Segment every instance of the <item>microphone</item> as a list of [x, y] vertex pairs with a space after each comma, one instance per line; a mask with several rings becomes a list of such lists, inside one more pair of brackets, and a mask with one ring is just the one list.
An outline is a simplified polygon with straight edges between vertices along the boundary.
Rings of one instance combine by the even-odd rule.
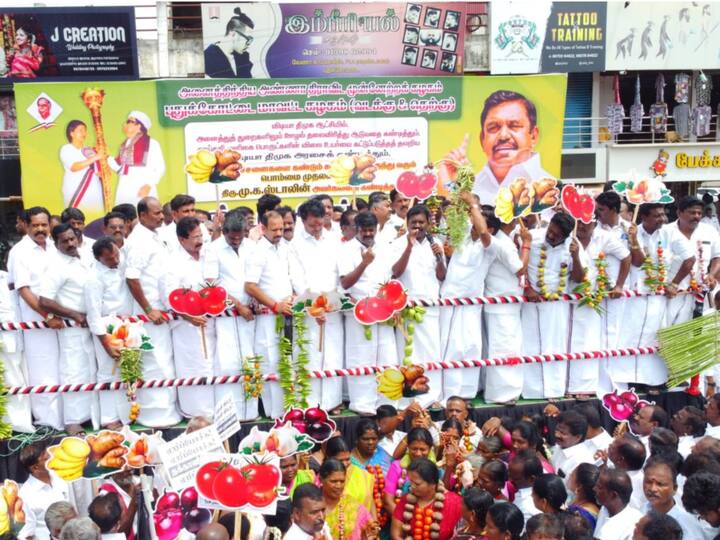
[[[435, 256], [438, 263], [444, 263], [443, 255], [442, 252], [440, 253], [436, 253]], [[425, 235], [426, 239], [431, 243], [429, 244], [433, 244], [435, 243], [434, 239], [432, 235], [426, 232]]]

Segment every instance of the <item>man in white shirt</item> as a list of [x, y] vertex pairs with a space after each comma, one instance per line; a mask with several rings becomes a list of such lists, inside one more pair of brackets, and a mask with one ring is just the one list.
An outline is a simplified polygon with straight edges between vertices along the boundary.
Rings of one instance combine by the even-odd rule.
[[645, 515], [636, 523], [632, 538], [635, 540], [650, 540], [656, 538], [661, 538], [664, 540], [680, 540], [684, 537], [682, 528], [676, 520], [668, 514], [652, 511]]
[[[177, 233], [177, 224], [183, 217], [195, 217], [196, 212], [195, 207], [195, 201], [194, 197], [184, 194], [176, 194], [170, 202], [171, 214], [174, 221], [159, 229], [160, 238], [165, 242], [168, 248], [171, 253], [180, 249], [180, 244]], [[206, 229], [205, 225], [201, 224], [201, 230], [204, 244], [211, 242], [211, 235]]]
[[[180, 314], [180, 318], [170, 322], [174, 354], [175, 372], [178, 377], [210, 377], [214, 375], [215, 346], [215, 319], [204, 315]], [[198, 219], [194, 217], [182, 217], [175, 226], [180, 248], [172, 253], [164, 284], [165, 299], [176, 289], [193, 289], [197, 291], [204, 281], [204, 271], [205, 257], [203, 237]], [[187, 419], [196, 416], [212, 417], [214, 411], [215, 397], [214, 386], [193, 386], [178, 388], [178, 409]], [[165, 300], [170, 308], [169, 301]]]
[[[57, 250], [49, 264], [49, 271], [42, 280], [39, 303], [41, 308], [55, 316], [71, 319], [79, 325], [86, 325], [86, 306], [84, 289], [89, 277], [89, 268], [81, 261], [78, 250], [78, 238], [76, 232], [69, 223], [64, 223], [53, 228], [52, 235]], [[60, 384], [78, 384], [95, 382], [96, 373], [96, 359], [90, 331], [86, 328], [72, 326], [58, 331], [60, 371]], [[96, 392], [67, 393], [63, 398], [63, 411], [66, 430], [69, 435], [83, 434], [82, 424], [91, 419], [96, 430], [99, 426], [99, 405]]]
[[85, 225], [85, 214], [78, 208], [66, 208], [61, 214], [61, 223], [68, 223], [76, 232], [78, 236], [78, 251], [81, 261], [90, 268], [94, 265], [95, 260], [92, 254], [92, 245], [94, 240], [84, 235]]
[[257, 212], [257, 219], [258, 223], [250, 229], [247, 236], [249, 240], [256, 242], [261, 239], [265, 232], [263, 224], [263, 216], [266, 212], [276, 210], [282, 203], [281, 198], [273, 194], [263, 194], [258, 200], [256, 204]]
[[106, 494], [101, 494], [94, 498], [88, 509], [89, 516], [100, 529], [103, 540], [121, 540], [126, 539], [126, 535], [118, 532], [118, 528], [122, 514], [122, 509], [117, 496], [111, 493]]
[[68, 521], [78, 517], [76, 509], [68, 502], [64, 500], [60, 500], [55, 502], [48, 506], [44, 516], [44, 520], [51, 540], [58, 540], [63, 527]]
[[571, 475], [575, 468], [582, 463], [594, 463], [594, 452], [584, 443], [588, 425], [585, 417], [576, 410], [571, 409], [563, 412], [558, 416], [555, 431], [556, 446], [552, 450], [551, 462], [557, 474], [562, 477], [567, 485]]
[[[225, 216], [221, 237], [211, 243], [206, 250], [204, 276], [210, 280], [216, 280], [218, 284], [226, 289], [231, 306], [238, 311], [238, 317], [220, 317], [215, 320], [216, 342], [216, 375], [233, 375], [242, 371], [244, 361], [254, 356], [255, 320], [250, 304], [251, 297], [245, 292], [246, 266], [253, 255], [254, 242], [245, 239], [246, 222], [239, 212], [231, 211]], [[240, 420], [255, 420], [258, 415], [258, 398], [246, 399], [243, 385], [218, 385], [214, 388], [216, 402], [228, 394], [232, 394]]]
[[[428, 230], [430, 226], [430, 212], [426, 206], [420, 204], [412, 207], [407, 213], [408, 233], [391, 244], [395, 261], [392, 267], [392, 275], [403, 283], [410, 298], [438, 299], [440, 292], [440, 283], [445, 279], [447, 268], [442, 245], [433, 239]], [[412, 354], [408, 356], [404, 354], [405, 350], [405, 337], [401, 329], [397, 329], [396, 336], [399, 356], [414, 364], [420, 364], [436, 361], [440, 358], [440, 342], [439, 307], [427, 307], [423, 317], [423, 322], [414, 326]], [[428, 380], [429, 392], [416, 397], [416, 401], [423, 407], [439, 402], [442, 396], [442, 375], [440, 371], [434, 370], [424, 372]]]
[[103, 217], [103, 234], [112, 238], [125, 256], [126, 252], [126, 245], [125, 240], [127, 236], [127, 225], [125, 216], [119, 212], [110, 212]]
[[597, 406], [588, 402], [580, 402], [573, 408], [585, 417], [588, 425], [584, 443], [590, 450], [593, 456], [599, 450], [607, 450], [613, 439], [611, 435], [602, 427], [601, 417], [599, 412]]
[[404, 226], [404, 221], [399, 219], [393, 219], [392, 209], [390, 199], [386, 193], [380, 191], [371, 193], [368, 197], [368, 203], [370, 212], [377, 218], [377, 233], [375, 239], [375, 243], [379, 246], [385, 246], [390, 244], [397, 238], [405, 233]]
[[597, 540], [631, 540], [636, 522], [642, 518], [643, 514], [629, 505], [632, 489], [632, 483], [626, 472], [619, 469], [602, 468], [594, 489], [597, 500], [601, 507], [597, 520], [594, 535]]
[[[356, 237], [340, 245], [337, 261], [341, 287], [356, 301], [376, 295], [381, 286], [391, 278], [390, 258], [387, 245], [377, 245], [375, 241], [378, 221], [374, 214], [365, 212], [355, 216]], [[397, 365], [397, 350], [394, 329], [382, 323], [373, 324], [368, 326], [362, 324], [355, 319], [353, 312], [349, 312], [345, 317], [345, 365], [349, 368], [370, 365]], [[376, 391], [377, 383], [374, 375], [353, 377], [349, 380], [348, 389], [351, 410], [363, 414], [373, 414], [378, 404], [389, 403], [388, 399]]]
[[[277, 373], [279, 359], [278, 334], [276, 327], [278, 315], [283, 314], [287, 323], [292, 313], [292, 285], [290, 280], [288, 243], [283, 238], [284, 227], [282, 215], [274, 211], [268, 211], [263, 215], [262, 222], [265, 232], [256, 245], [251, 258], [246, 261], [245, 291], [260, 306], [265, 308], [265, 312], [260, 314], [256, 318], [254, 348], [254, 353], [263, 357], [263, 375], [270, 373]], [[273, 418], [282, 417], [284, 410], [283, 393], [278, 382], [268, 381], [264, 385], [262, 398], [265, 414]]]
[[44, 445], [40, 443], [34, 443], [23, 448], [20, 453], [20, 463], [29, 475], [27, 480], [19, 490], [18, 495], [23, 502], [23, 511], [25, 515], [25, 524], [17, 536], [21, 539], [50, 540], [50, 532], [45, 523], [45, 512], [52, 503], [59, 501], [66, 501], [72, 504], [73, 500], [67, 483], [50, 473], [45, 465], [50, 456]]
[[684, 486], [682, 498], [682, 503], [686, 511], [697, 516], [706, 522], [712, 527], [720, 527], [720, 476], [709, 472], [700, 472], [690, 476], [687, 480]]
[[[298, 210], [302, 223], [290, 244], [289, 259], [291, 284], [296, 295], [309, 294], [312, 298], [322, 293], [329, 293], [338, 290], [338, 260], [340, 243], [337, 235], [332, 235], [323, 227], [328, 215], [327, 207], [319, 199], [315, 198], [303, 203]], [[308, 370], [331, 370], [343, 367], [344, 352], [342, 315], [338, 312], [328, 313], [321, 319], [307, 320], [307, 350], [309, 358]], [[342, 379], [337, 377], [310, 380], [310, 388], [309, 403], [319, 403], [324, 410], [333, 411], [342, 404]], [[324, 324], [324, 343], [320, 343], [320, 324]]]
[[[579, 283], [584, 275], [580, 244], [571, 235], [575, 222], [569, 215], [557, 213], [553, 216], [547, 228], [533, 230], [525, 293], [530, 302], [522, 306], [523, 353], [530, 355], [567, 352], [570, 308], [567, 302], [559, 301], [541, 302], [542, 298], [554, 300], [567, 291], [569, 279]], [[568, 366], [560, 362], [544, 362], [541, 364], [523, 364], [524, 378], [522, 395], [526, 398], [555, 398], [565, 396]]]
[[624, 436], [613, 440], [607, 451], [607, 456], [613, 467], [626, 471], [631, 480], [632, 488], [632, 493], [629, 504], [632, 507], [638, 510], [642, 510], [647, 502], [643, 490], [643, 468], [646, 458], [649, 454], [640, 440], [628, 434]]
[[693, 406], [686, 406], [679, 410], [671, 417], [670, 424], [671, 428], [679, 438], [678, 451], [685, 459], [690, 454], [695, 443], [705, 435], [706, 427], [705, 415], [701, 410]]
[[292, 525], [282, 539], [286, 540], [331, 540], [332, 536], [325, 520], [326, 506], [320, 488], [310, 483], [297, 486], [292, 498]]
[[[42, 207], [33, 207], [26, 210], [23, 218], [27, 228], [27, 234], [10, 251], [8, 259], [9, 288], [18, 292], [19, 315], [21, 321], [44, 321], [49, 314], [39, 306], [39, 299], [41, 280], [48, 271], [48, 266], [55, 248], [49, 237], [50, 212]], [[56, 330], [64, 326], [63, 322], [56, 317], [45, 320], [51, 328], [26, 331], [24, 335], [32, 339], [24, 339], [24, 354], [27, 367], [28, 385], [38, 385], [57, 384], [59, 380], [59, 348]], [[32, 394], [30, 398], [31, 407], [36, 423], [49, 426], [58, 430], [63, 430], [63, 420], [61, 408], [62, 399], [60, 394]]]
[[515, 495], [514, 504], [522, 511], [525, 522], [534, 515], [542, 512], [535, 506], [532, 495], [532, 487], [536, 478], [543, 474], [543, 468], [535, 449], [524, 449], [517, 452], [508, 465], [508, 476], [513, 485], [517, 490]]
[[667, 427], [668, 423], [668, 416], [664, 409], [657, 405], [649, 405], [642, 408], [634, 415], [629, 420], [630, 431], [639, 438], [646, 448], [646, 452], [649, 456], [649, 437], [655, 427]]
[[406, 197], [396, 189], [392, 189], [390, 193], [390, 199], [392, 212], [390, 220], [393, 225], [398, 226], [405, 226], [406, 222], [407, 214], [411, 206], [412, 200]]
[[707, 421], [706, 432], [706, 436], [711, 436], [717, 439], [720, 439], [720, 394], [716, 393], [707, 400], [705, 407], [705, 416]]
[[378, 424], [380, 436], [378, 445], [386, 451], [392, 457], [399, 443], [406, 437], [407, 433], [398, 429], [401, 425], [404, 419], [404, 413], [398, 413], [397, 409], [391, 405], [385, 404], [378, 407], [376, 413], [376, 419]]
[[[169, 268], [169, 253], [167, 247], [160, 238], [157, 231], [163, 221], [162, 207], [157, 199], [147, 196], [138, 203], [139, 224], [135, 226], [128, 239], [127, 261], [125, 275], [128, 286], [135, 301], [133, 308], [134, 312], [144, 312], [150, 321], [145, 327], [153, 345], [153, 350], [143, 353], [143, 379], [163, 379], [174, 378], [175, 374], [170, 329], [162, 313], [166, 299], [160, 283]], [[171, 388], [138, 390], [137, 396], [141, 409], [137, 420], [143, 425], [154, 427], [165, 427], [177, 424], [180, 418], [175, 407], [176, 390]]]
[[[522, 177], [534, 181], [553, 177], [541, 167], [540, 155], [533, 151], [539, 139], [539, 130], [537, 124], [537, 111], [534, 103], [521, 94], [506, 90], [497, 90], [486, 98], [481, 115], [481, 131], [479, 139], [488, 163], [476, 176], [473, 192], [479, 196], [481, 201], [493, 204], [500, 187], [507, 187], [517, 178]], [[465, 134], [465, 139], [459, 148], [449, 153], [445, 158], [458, 163], [467, 162], [467, 147], [470, 137]], [[440, 170], [440, 179], [444, 184], [455, 177], [455, 167], [444, 163]]]
[[[111, 336], [107, 332], [107, 317], [112, 316], [123, 316], [132, 314], [132, 297], [125, 281], [125, 259], [113, 237], [105, 236], [96, 241], [93, 246], [93, 253], [96, 259], [96, 263], [85, 285], [84, 291], [88, 326], [95, 338], [93, 342], [98, 365], [97, 378], [98, 382], [110, 382], [118, 380], [120, 375], [116, 363], [120, 357], [120, 349], [110, 343]], [[129, 404], [123, 392], [119, 391], [101, 391], [99, 395], [101, 425], [113, 430], [120, 429], [129, 416]]]

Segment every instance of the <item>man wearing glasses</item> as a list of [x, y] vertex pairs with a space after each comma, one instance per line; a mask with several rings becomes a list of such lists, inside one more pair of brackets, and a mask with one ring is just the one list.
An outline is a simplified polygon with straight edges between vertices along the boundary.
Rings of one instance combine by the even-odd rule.
[[237, 7], [234, 11], [235, 15], [227, 23], [225, 36], [218, 41], [209, 45], [204, 52], [206, 77], [215, 78], [252, 78], [252, 70], [253, 64], [250, 59], [248, 48], [253, 41], [252, 32], [254, 25], [253, 21]]

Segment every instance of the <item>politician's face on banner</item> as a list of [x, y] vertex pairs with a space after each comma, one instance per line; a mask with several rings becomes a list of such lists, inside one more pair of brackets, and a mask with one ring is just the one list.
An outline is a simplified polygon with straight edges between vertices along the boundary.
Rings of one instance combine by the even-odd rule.
[[484, 119], [480, 136], [480, 142], [490, 165], [508, 168], [525, 161], [531, 157], [538, 138], [537, 119], [532, 117], [529, 109], [533, 105], [523, 99], [509, 99], [490, 104], [486, 103]]

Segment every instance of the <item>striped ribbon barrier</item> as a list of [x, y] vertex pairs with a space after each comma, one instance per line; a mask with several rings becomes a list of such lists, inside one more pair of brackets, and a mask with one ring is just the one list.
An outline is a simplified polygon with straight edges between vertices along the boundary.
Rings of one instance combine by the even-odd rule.
[[[507, 296], [458, 297], [430, 299], [409, 299], [408, 305], [412, 307], [418, 306], [427, 307], [449, 307], [477, 305], [521, 304], [531, 302], [524, 296]], [[0, 331], [10, 331], [44, 329], [50, 328], [45, 321], [30, 321], [16, 322], [10, 321], [8, 322], [0, 322]], [[647, 293], [634, 290], [622, 291], [622, 297], [626, 298], [656, 296], [663, 296], [665, 293]], [[557, 300], [541, 300], [542, 302], [573, 301], [581, 299], [585, 296], [578, 293], [561, 294]], [[139, 321], [150, 323], [150, 319], [144, 314], [131, 315], [120, 317], [135, 322]], [[163, 316], [166, 321], [175, 320], [181, 317], [173, 311], [163, 312]], [[239, 317], [237, 310], [232, 308], [215, 317]], [[62, 318], [67, 327], [82, 327], [75, 320]], [[273, 313], [267, 308], [261, 307], [254, 312], [261, 315]], [[679, 291], [679, 294], [683, 294], [687, 291]]]
[[[596, 359], [655, 354], [658, 349], [655, 345], [629, 348], [534, 355], [528, 355], [466, 360], [431, 362], [419, 365], [426, 370], [440, 370], [495, 366], [531, 364], [549, 362]], [[119, 390], [124, 388], [124, 383], [118, 381], [114, 382], [56, 385], [19, 386], [7, 387], [5, 395], [18, 395], [56, 393], [69, 393]], [[137, 389], [216, 385], [225, 384], [237, 384], [244, 381], [244, 374], [219, 376], [166, 379], [154, 379], [137, 382]], [[331, 370], [309, 370], [310, 379], [371, 375], [379, 373], [387, 369], [399, 367], [395, 365], [384, 365], [382, 366], [360, 366], [352, 368], [342, 368]], [[275, 373], [263, 376], [265, 381], [279, 381], [279, 376]]]

